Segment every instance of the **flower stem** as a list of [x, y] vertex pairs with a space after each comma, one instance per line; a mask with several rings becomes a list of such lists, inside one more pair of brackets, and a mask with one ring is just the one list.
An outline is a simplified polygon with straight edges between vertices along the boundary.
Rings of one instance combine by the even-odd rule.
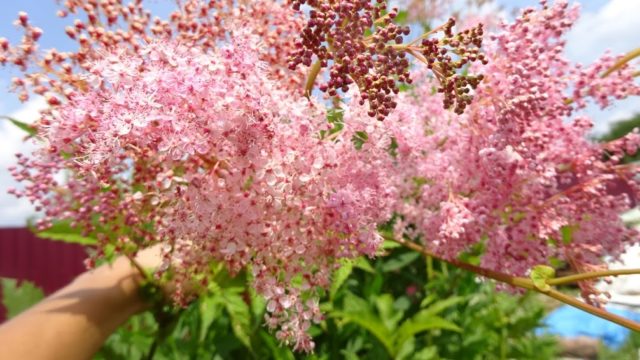
[[321, 63], [318, 59], [312, 66], [309, 73], [305, 86], [304, 95], [308, 98], [310, 97], [315, 83], [315, 81], [321, 69]]
[[617, 70], [621, 68], [626, 64], [632, 60], [637, 57], [640, 57], [640, 48], [636, 48], [628, 53], [619, 60], [610, 68], [601, 75], [601, 77], [606, 77]]
[[561, 285], [575, 282], [579, 281], [592, 279], [611, 276], [640, 274], [640, 269], [637, 268], [633, 269], [628, 269], [610, 270], [596, 271], [584, 273], [580, 273], [557, 278], [549, 279], [546, 282], [547, 284], [552, 285]]
[[426, 256], [430, 256], [439, 260], [444, 261], [462, 269], [502, 282], [526, 289], [535, 289], [532, 281], [526, 278], [516, 277], [510, 275], [484, 268], [454, 259], [444, 259], [434, 254], [422, 246], [416, 243], [398, 239], [386, 238], [388, 240], [394, 241], [408, 248], [418, 252]]

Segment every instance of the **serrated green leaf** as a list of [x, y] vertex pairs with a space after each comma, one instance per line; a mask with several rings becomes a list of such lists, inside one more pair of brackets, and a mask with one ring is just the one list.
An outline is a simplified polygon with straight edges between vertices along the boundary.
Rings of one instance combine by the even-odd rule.
[[382, 267], [382, 271], [385, 272], [396, 271], [410, 264], [414, 261], [420, 258], [421, 254], [416, 252], [408, 252], [400, 255], [389, 260], [384, 263]]
[[393, 348], [392, 336], [391, 332], [377, 315], [372, 310], [368, 303], [363, 299], [347, 291], [344, 301], [343, 311], [333, 311], [329, 314], [333, 317], [339, 318], [345, 322], [355, 323], [369, 332], [376, 337], [389, 353], [392, 354]]
[[440, 313], [446, 309], [455, 305], [456, 305], [464, 300], [464, 298], [460, 296], [454, 296], [431, 304], [426, 308], [419, 313], [423, 316], [427, 316], [436, 315]]
[[398, 248], [402, 246], [402, 245], [394, 241], [389, 240], [385, 240], [382, 245], [382, 249], [387, 250]]
[[436, 294], [429, 294], [421, 301], [420, 306], [422, 308], [426, 307], [427, 306], [433, 302], [438, 298]]
[[14, 125], [19, 128], [25, 132], [31, 137], [37, 135], [37, 129], [33, 126], [10, 117], [6, 116], [0, 116], [0, 118], [8, 120]]
[[40, 238], [63, 242], [83, 245], [88, 246], [97, 244], [97, 239], [90, 237], [83, 236], [80, 229], [71, 227], [69, 221], [61, 221], [54, 223], [49, 229], [35, 233], [36, 236]]
[[429, 330], [440, 329], [458, 332], [462, 332], [462, 329], [453, 323], [438, 316], [428, 315], [423, 314], [427, 309], [418, 313], [411, 318], [403, 322], [398, 329], [394, 339], [394, 353], [397, 353], [405, 343], [419, 333]]
[[372, 274], [375, 273], [375, 269], [374, 269], [366, 258], [361, 256], [355, 259], [353, 264], [355, 269], [356, 268]]
[[370, 312], [364, 312], [356, 313], [337, 311], [333, 311], [330, 315], [341, 319], [346, 322], [354, 323], [368, 331], [385, 347], [390, 354], [393, 354], [393, 350], [392, 335], [379, 318]]
[[438, 348], [435, 346], [429, 346], [413, 354], [413, 360], [430, 360], [439, 359], [438, 354]]
[[264, 330], [260, 330], [259, 335], [263, 342], [268, 347], [270, 351], [270, 355], [273, 356], [273, 360], [294, 360], [295, 358], [292, 352], [288, 347], [284, 346], [280, 346], [276, 339]]
[[329, 291], [330, 299], [334, 300], [333, 299], [340, 288], [351, 274], [353, 269], [353, 262], [349, 261], [345, 261], [342, 265], [338, 270], [334, 272], [333, 276], [333, 280]]
[[83, 245], [88, 246], [97, 244], [97, 240], [95, 238], [85, 237], [81, 235], [77, 234], [63, 233], [59, 233], [47, 231], [35, 233], [36, 237], [57, 241], [61, 241], [66, 243], [70, 243]]
[[251, 332], [250, 323], [250, 309], [248, 304], [244, 300], [240, 294], [234, 291], [229, 291], [229, 289], [225, 289], [222, 295], [225, 308], [229, 314], [231, 319], [231, 324], [234, 335], [248, 348], [251, 349], [250, 332]]
[[211, 325], [215, 319], [219, 316], [220, 312], [220, 298], [216, 295], [210, 295], [200, 299], [199, 308], [200, 318], [199, 341], [201, 342], [205, 340], [208, 330]]
[[379, 316], [386, 328], [393, 332], [396, 328], [398, 323], [402, 318], [404, 314], [402, 311], [398, 311], [394, 306], [394, 298], [389, 294], [382, 294], [375, 298], [375, 303]]
[[555, 269], [549, 266], [545, 265], [537, 265], [532, 268], [530, 277], [535, 287], [539, 290], [543, 292], [548, 292], [551, 288], [549, 284], [547, 284], [547, 280], [555, 277]]
[[2, 289], [2, 303], [6, 309], [8, 318], [12, 318], [35, 304], [44, 298], [44, 294], [42, 290], [29, 281], [22, 281], [19, 285], [17, 280], [8, 278], [0, 278], [0, 281]]

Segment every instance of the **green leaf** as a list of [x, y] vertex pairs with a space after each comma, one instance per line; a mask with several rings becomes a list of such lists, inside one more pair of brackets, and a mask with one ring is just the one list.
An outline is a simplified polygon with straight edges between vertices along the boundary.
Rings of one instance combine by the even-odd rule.
[[560, 229], [562, 237], [562, 241], [564, 245], [570, 245], [573, 240], [573, 234], [576, 229], [574, 226], [565, 225], [567, 226], [562, 226]]
[[405, 341], [403, 345], [397, 349], [396, 348], [396, 353], [394, 357], [394, 360], [399, 360], [412, 359], [414, 358], [413, 354], [415, 353], [416, 341], [415, 337], [411, 337], [408, 341]]
[[398, 12], [396, 17], [394, 20], [395, 23], [400, 24], [405, 24], [407, 21], [408, 13], [406, 10], [402, 10]]
[[399, 146], [395, 137], [392, 137], [388, 148], [387, 149], [388, 154], [394, 158], [396, 158], [398, 154], [397, 151], [397, 150]]
[[436, 294], [432, 293], [430, 294], [429, 294], [424, 298], [423, 299], [420, 304], [420, 308], [423, 308], [427, 306], [437, 299], [438, 297]]
[[34, 305], [45, 297], [42, 290], [29, 281], [22, 281], [19, 285], [17, 280], [6, 278], [0, 278], [0, 281], [2, 289], [2, 303], [6, 309], [8, 318], [12, 318], [28, 308]]
[[413, 360], [432, 360], [439, 359], [438, 354], [438, 350], [437, 346], [429, 346], [413, 354]]
[[393, 356], [393, 349], [392, 336], [390, 332], [381, 321], [380, 319], [370, 312], [357, 314], [338, 311], [333, 311], [330, 315], [340, 318], [346, 322], [354, 323], [358, 325], [371, 333], [387, 350]]
[[71, 243], [83, 245], [88, 246], [97, 244], [97, 240], [95, 238], [85, 237], [81, 235], [77, 234], [67, 233], [61, 233], [51, 232], [47, 230], [45, 231], [36, 233], [36, 237], [57, 241], [61, 241], [67, 243]]
[[545, 265], [537, 265], [532, 268], [530, 277], [535, 287], [539, 290], [543, 292], [548, 292], [551, 288], [549, 284], [547, 284], [547, 279], [552, 279], [555, 275], [555, 269], [549, 266]]
[[368, 331], [380, 342], [391, 355], [393, 355], [393, 345], [391, 332], [377, 315], [373, 313], [368, 303], [363, 299], [351, 293], [348, 292], [344, 300], [344, 311], [331, 311], [331, 316], [339, 318], [346, 322], [354, 323]]
[[36, 232], [35, 235], [40, 238], [77, 244], [88, 246], [97, 244], [97, 239], [90, 237], [83, 236], [80, 229], [71, 227], [69, 221], [61, 221], [55, 223], [48, 229], [40, 232]]
[[402, 245], [397, 242], [389, 240], [385, 240], [382, 245], [382, 249], [387, 250], [401, 247]]
[[353, 262], [349, 261], [344, 261], [342, 265], [338, 270], [334, 272], [333, 277], [333, 281], [330, 288], [329, 292], [331, 301], [333, 300], [337, 292], [347, 279], [352, 272], [353, 268]]
[[394, 308], [394, 301], [393, 297], [389, 294], [380, 294], [375, 300], [375, 304], [380, 318], [384, 324], [386, 328], [393, 332], [396, 328], [399, 321], [402, 319], [403, 313]]
[[31, 137], [37, 135], [37, 129], [33, 126], [10, 117], [6, 116], [0, 116], [0, 118], [2, 118], [10, 121], [11, 123], [25, 132]]
[[327, 121], [334, 126], [329, 132], [330, 135], [334, 134], [342, 130], [344, 126], [344, 122], [343, 120], [344, 114], [344, 110], [340, 108], [333, 108], [328, 110], [327, 115]]
[[354, 135], [352, 136], [351, 140], [353, 143], [356, 150], [361, 150], [364, 144], [368, 139], [368, 135], [366, 132], [362, 131], [356, 131]]
[[361, 256], [355, 259], [353, 264], [355, 268], [357, 268], [364, 271], [372, 274], [376, 272], [375, 271], [374, 269], [366, 258]]
[[259, 333], [260, 337], [263, 341], [263, 342], [270, 351], [270, 355], [276, 360], [294, 360], [295, 358], [292, 352], [288, 347], [284, 346], [280, 346], [275, 338], [268, 333], [264, 330], [260, 330]]
[[462, 332], [462, 329], [453, 323], [437, 316], [423, 314], [429, 309], [425, 309], [402, 323], [394, 337], [394, 352], [399, 351], [406, 341], [411, 339], [419, 333], [429, 330], [440, 329], [445, 330], [449, 330], [457, 332]]
[[419, 313], [424, 315], [421, 316], [427, 316], [436, 315], [440, 313], [446, 309], [455, 305], [465, 300], [460, 296], [454, 296], [448, 298], [444, 300], [433, 303]]
[[251, 349], [251, 343], [250, 339], [251, 327], [250, 320], [251, 322], [250, 310], [249, 306], [238, 292], [225, 289], [222, 295], [225, 307], [230, 316], [232, 329], [234, 334], [247, 348]]
[[220, 301], [217, 295], [212, 295], [201, 298], [199, 304], [200, 321], [199, 338], [200, 343], [205, 340], [209, 328], [213, 322], [220, 314]]
[[254, 180], [253, 176], [249, 176], [246, 180], [244, 184], [243, 185], [243, 189], [244, 191], [248, 191], [251, 187], [254, 181]]
[[421, 257], [420, 253], [415, 252], [407, 252], [391, 259], [385, 262], [382, 267], [382, 271], [385, 272], [396, 271], [410, 264], [414, 261]]

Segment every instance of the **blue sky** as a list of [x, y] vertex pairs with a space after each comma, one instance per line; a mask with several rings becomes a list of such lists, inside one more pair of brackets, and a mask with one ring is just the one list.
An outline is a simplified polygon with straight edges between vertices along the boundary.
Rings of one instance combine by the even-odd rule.
[[[640, 11], [640, 0], [583, 0], [582, 3], [583, 15], [567, 38], [568, 44], [566, 54], [571, 60], [587, 63], [591, 62], [607, 49], [611, 49], [615, 53], [623, 53], [640, 46], [640, 22], [636, 19]], [[13, 44], [20, 39], [21, 34], [12, 24], [20, 10], [28, 11], [32, 23], [46, 30], [40, 41], [43, 49], [54, 47], [60, 50], [72, 49], [75, 44], [64, 36], [63, 28], [72, 23], [72, 18], [61, 19], [54, 16], [58, 8], [55, 0], [28, 0], [26, 1], [3, 1], [0, 17], [0, 37], [8, 37]], [[27, 201], [19, 201], [5, 193], [8, 188], [16, 185], [4, 169], [14, 162], [13, 153], [22, 152], [29, 149], [21, 140], [21, 133], [5, 122], [0, 122], [0, 181], [0, 226], [22, 226], [29, 215], [34, 213]], [[0, 115], [9, 115], [24, 121], [33, 121], [37, 116], [37, 110], [43, 106], [42, 100], [34, 100], [24, 104], [18, 102], [15, 95], [7, 91], [12, 72], [0, 67]], [[626, 118], [640, 111], [640, 100], [636, 98], [623, 101], [605, 112], [589, 109], [589, 114], [596, 120], [596, 131], [605, 131], [609, 123]], [[157, 14], [166, 15], [173, 6], [173, 0], [147, 0], [148, 6]], [[508, 9], [526, 6], [534, 6], [539, 2], [534, 0], [498, 0], [497, 3]], [[467, 0], [455, 0], [463, 3]]]

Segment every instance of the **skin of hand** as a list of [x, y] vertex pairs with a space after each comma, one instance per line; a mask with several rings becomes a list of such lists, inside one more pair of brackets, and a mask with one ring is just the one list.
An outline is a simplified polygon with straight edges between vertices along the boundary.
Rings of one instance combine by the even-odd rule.
[[[69, 284], [26, 311], [0, 326], [0, 359], [28, 359], [32, 360], [49, 359], [64, 359], [68, 360], [89, 359], [94, 355], [111, 333], [132, 316], [150, 307], [141, 297], [139, 290], [143, 277], [127, 258], [121, 257], [111, 264], [106, 264], [82, 274]], [[161, 246], [155, 246], [138, 252], [135, 261], [145, 269], [157, 269], [162, 261]]]

